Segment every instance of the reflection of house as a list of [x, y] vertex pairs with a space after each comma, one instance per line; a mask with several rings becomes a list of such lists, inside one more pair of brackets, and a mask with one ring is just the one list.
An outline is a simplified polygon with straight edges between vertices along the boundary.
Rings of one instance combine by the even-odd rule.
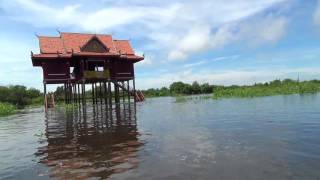
[[[128, 91], [128, 95], [136, 95], [135, 90], [130, 93], [129, 81], [132, 80], [134, 89], [134, 81], [135, 77], [134, 72], [134, 63], [138, 62], [144, 59], [143, 57], [135, 55], [135, 54], [128, 40], [113, 40], [111, 35], [97, 34], [65, 33], [60, 33], [59, 37], [38, 36], [40, 47], [40, 54], [32, 54], [32, 60], [33, 66], [41, 66], [43, 69], [44, 86], [46, 92], [46, 84], [65, 84], [66, 89], [66, 95], [69, 99], [73, 98], [72, 94], [77, 93], [77, 87], [79, 92], [79, 85], [82, 85], [81, 90], [82, 94], [85, 87], [84, 84], [93, 83], [105, 83], [106, 89], [111, 91], [111, 83], [113, 83], [116, 93], [120, 87], [123, 91]], [[71, 93], [70, 98], [68, 93]]]
[[88, 111], [86, 119], [77, 119], [85, 117], [79, 114], [65, 114], [64, 112], [52, 114], [48, 117], [46, 130], [47, 144], [40, 148], [36, 154], [40, 158], [40, 162], [48, 166], [49, 170], [49, 176], [59, 179], [86, 179], [90, 177], [106, 178], [113, 174], [123, 172], [135, 168], [140, 164], [137, 155], [137, 151], [143, 144], [139, 142], [135, 116], [131, 109], [124, 110], [116, 109], [115, 118], [111, 120], [101, 116], [101, 114], [88, 114], [93, 111]]

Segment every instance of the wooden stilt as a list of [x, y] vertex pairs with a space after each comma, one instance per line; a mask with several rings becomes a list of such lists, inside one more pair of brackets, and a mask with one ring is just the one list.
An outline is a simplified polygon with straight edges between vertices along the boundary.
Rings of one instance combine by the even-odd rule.
[[114, 83], [115, 93], [115, 100], [116, 104], [119, 104], [119, 99], [120, 101], [119, 94], [119, 86], [115, 84]]
[[122, 87], [122, 99], [123, 103], [122, 101], [123, 105], [125, 102], [125, 92], [123, 88], [126, 88], [125, 87], [124, 80], [122, 83], [123, 89]]
[[84, 84], [82, 81], [81, 86], [81, 98], [83, 106], [84, 106]]
[[66, 83], [64, 83], [64, 99], [66, 105], [67, 103], [67, 94], [66, 87]]
[[99, 93], [100, 103], [102, 106], [102, 84], [100, 81], [99, 84], [100, 88], [99, 86]]
[[136, 95], [135, 82], [135, 77], [133, 77], [133, 88], [134, 100], [135, 104], [136, 102]]
[[80, 92], [80, 84], [79, 83], [77, 84], [78, 88], [78, 95], [77, 100], [78, 98], [78, 104], [80, 104], [81, 95]]
[[46, 82], [43, 83], [44, 87], [44, 99], [45, 111], [47, 111], [48, 107], [47, 99], [46, 90]]
[[130, 87], [129, 80], [127, 80], [127, 89], [128, 99], [128, 103], [130, 103]]
[[111, 83], [109, 79], [108, 84], [108, 90], [109, 104], [109, 108], [112, 109], [112, 96], [111, 87]]
[[84, 106], [86, 106], [86, 96], [85, 83], [85, 79], [83, 82], [83, 96], [84, 102]]
[[95, 104], [99, 103], [98, 102], [98, 92], [97, 83], [94, 83], [95, 88], [94, 86], [95, 92]]
[[107, 97], [107, 85], [105, 80], [104, 83], [104, 91], [103, 95], [104, 93], [104, 97], [106, 108], [108, 103], [107, 100], [108, 100]]
[[74, 83], [72, 84], [73, 90], [73, 102], [75, 105], [76, 101], [76, 87]]
[[95, 96], [94, 83], [92, 83], [92, 100], [93, 104], [95, 104], [95, 100], [94, 96]]

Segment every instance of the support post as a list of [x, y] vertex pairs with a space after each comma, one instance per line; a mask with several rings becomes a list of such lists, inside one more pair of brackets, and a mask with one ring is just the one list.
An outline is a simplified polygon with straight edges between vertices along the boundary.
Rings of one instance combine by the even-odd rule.
[[67, 103], [67, 90], [66, 83], [64, 83], [64, 99], [66, 105]]
[[86, 107], [86, 96], [85, 83], [85, 79], [83, 82], [83, 94], [84, 104]]
[[127, 80], [127, 87], [128, 99], [129, 104], [130, 102], [130, 87], [129, 80]]
[[104, 91], [103, 95], [104, 93], [104, 97], [106, 108], [108, 103], [107, 100], [108, 100], [107, 97], [107, 85], [105, 80], [104, 83]]
[[102, 106], [102, 84], [100, 81], [99, 84], [100, 88], [99, 86], [99, 93], [100, 103]]
[[135, 104], [136, 102], [136, 95], [135, 82], [135, 77], [133, 77], [133, 88], [134, 100]]
[[81, 93], [80, 95], [80, 87], [79, 83], [77, 84], [78, 88], [78, 94], [77, 98], [78, 100], [78, 104], [80, 104], [81, 95], [80, 97]]
[[94, 86], [95, 90], [95, 104], [98, 104], [98, 92], [97, 83], [94, 83], [95, 88]]
[[123, 105], [125, 102], [125, 84], [123, 80], [122, 84], [123, 88], [122, 86], [122, 95]]
[[94, 83], [92, 83], [92, 98], [93, 106], [95, 104], [95, 100], [94, 96], [95, 96]]
[[48, 106], [47, 102], [46, 89], [46, 82], [43, 83], [44, 87], [44, 99], [45, 111], [47, 111]]
[[109, 102], [109, 106], [111, 110], [112, 108], [112, 98], [111, 85], [110, 78], [108, 81], [108, 90]]

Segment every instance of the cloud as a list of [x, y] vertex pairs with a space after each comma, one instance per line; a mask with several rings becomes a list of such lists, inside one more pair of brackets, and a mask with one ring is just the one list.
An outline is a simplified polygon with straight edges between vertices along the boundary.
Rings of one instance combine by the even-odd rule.
[[188, 53], [192, 53], [202, 51], [208, 48], [210, 37], [210, 28], [205, 26], [197, 25], [188, 32], [188, 34], [179, 41], [177, 43], [175, 50], [171, 51], [169, 55], [169, 60], [179, 60], [184, 59], [186, 58]]
[[[179, 0], [174, 2], [166, 0], [162, 1], [143, 2], [134, 0], [130, 1], [102, 1], [106, 4], [101, 4], [90, 8], [80, 2], [76, 3], [58, 4], [60, 3], [49, 4], [46, 2], [34, 0], [14, 0], [10, 1], [1, 1], [0, 7], [10, 19], [30, 24], [36, 27], [68, 29], [95, 32], [117, 32], [119, 36], [141, 38], [149, 43], [145, 46], [153, 47], [154, 53], [166, 53], [169, 60], [181, 60], [186, 59], [192, 54], [215, 49], [220, 48], [235, 41], [246, 37], [255, 39], [254, 45], [266, 42], [275, 42], [282, 37], [285, 32], [285, 27], [286, 21], [284, 18], [276, 19], [271, 18], [263, 24], [255, 23], [245, 23], [245, 20], [275, 5], [287, 1], [285, 0], [257, 0], [253, 1], [249, 0], [214, 0], [216, 1], [205, 0], [193, 1], [189, 0], [185, 1]], [[253, 37], [248, 36], [252, 32], [252, 28], [257, 35]], [[263, 21], [263, 17], [257, 21]]]
[[185, 60], [191, 54], [202, 52], [206, 50], [213, 50], [224, 47], [226, 45], [236, 42], [243, 41], [247, 44], [252, 46], [256, 46], [261, 45], [267, 43], [275, 43], [281, 39], [285, 35], [286, 29], [288, 23], [288, 19], [284, 17], [275, 17], [271, 15], [266, 17], [262, 17], [249, 21], [239, 22], [231, 24], [223, 25], [216, 30], [212, 32], [209, 26], [197, 26], [189, 31], [177, 44], [169, 54], [168, 60]]
[[256, 45], [258, 45], [266, 43], [274, 43], [281, 39], [285, 34], [286, 28], [289, 20], [285, 17], [281, 16], [279, 17], [275, 17], [271, 15], [272, 16], [267, 16], [252, 22], [246, 23], [244, 23], [241, 27], [241, 31], [239, 35], [249, 40], [249, 44]]

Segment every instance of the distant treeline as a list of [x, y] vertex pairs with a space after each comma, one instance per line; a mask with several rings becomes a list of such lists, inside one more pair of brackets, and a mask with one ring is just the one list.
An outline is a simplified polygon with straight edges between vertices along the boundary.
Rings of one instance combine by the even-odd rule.
[[228, 97], [247, 97], [266, 96], [284, 94], [299, 94], [320, 92], [320, 80], [301, 81], [297, 80], [287, 79], [282, 80], [276, 80], [264, 83], [256, 83], [252, 85], [242, 85], [244, 86], [234, 85], [230, 86], [212, 85], [205, 83], [201, 84], [196, 81], [191, 84], [180, 82], [176, 82], [172, 83], [169, 87], [155, 88], [151, 88], [143, 91], [144, 95], [148, 97], [174, 96], [181, 95], [206, 94], [213, 93], [213, 98]]
[[152, 88], [145, 90], [143, 90], [143, 93], [148, 97], [156, 97], [167, 96], [184, 95], [201, 94], [205, 94], [212, 93], [214, 88], [214, 85], [209, 85], [209, 83], [206, 83], [200, 84], [196, 81], [191, 84], [185, 83], [178, 81], [180, 82], [175, 82], [170, 85], [169, 88], [165, 87], [159, 88]]
[[35, 104], [39, 104], [43, 102], [43, 98], [42, 95], [39, 90], [38, 90], [34, 88], [29, 88], [29, 89], [24, 86], [18, 85], [14, 85], [10, 86], [0, 86], [0, 103], [4, 103], [12, 105], [18, 108], [22, 108], [28, 105]]

